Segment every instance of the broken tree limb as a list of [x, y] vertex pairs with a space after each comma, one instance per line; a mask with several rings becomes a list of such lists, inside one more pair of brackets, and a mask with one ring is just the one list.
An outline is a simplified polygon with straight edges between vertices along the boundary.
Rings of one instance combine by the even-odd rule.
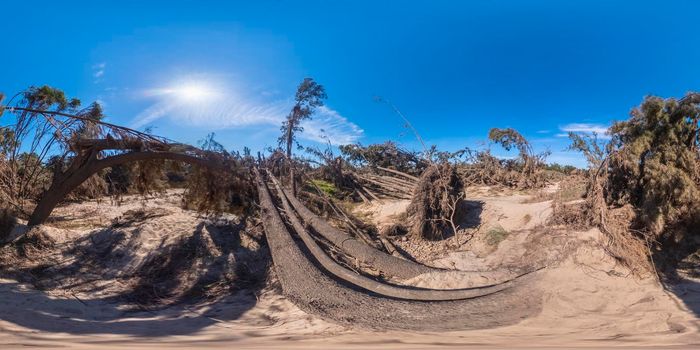
[[387, 251], [387, 252], [393, 256], [401, 258], [401, 256], [398, 252], [396, 248], [387, 238], [380, 236], [379, 239], [382, 243]]
[[371, 174], [366, 174], [364, 175], [375, 179], [384, 181], [397, 185], [409, 187], [414, 187], [418, 184], [417, 183], [416, 181], [411, 181], [392, 176], [388, 176]]
[[360, 175], [359, 178], [363, 180], [384, 188], [388, 188], [388, 189], [403, 193], [408, 193], [413, 190], [411, 189], [407, 189], [398, 185], [391, 184], [386, 182], [379, 181], [365, 176]]
[[363, 194], [362, 195], [362, 191], [356, 189], [355, 192], [356, 193], [359, 195], [365, 204], [369, 204], [370, 202], [368, 198]]
[[361, 189], [363, 190], [371, 197], [375, 200], [379, 201], [381, 199], [378, 196], [364, 186], [360, 185]]
[[404, 177], [417, 182], [419, 179], [419, 178], [396, 170], [383, 167], [379, 166], [378, 166], [375, 168], [382, 170], [396, 174]]

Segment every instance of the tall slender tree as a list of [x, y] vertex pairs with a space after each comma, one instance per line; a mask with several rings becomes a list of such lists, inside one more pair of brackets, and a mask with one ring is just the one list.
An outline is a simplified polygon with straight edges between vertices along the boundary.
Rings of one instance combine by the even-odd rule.
[[324, 101], [327, 97], [324, 87], [313, 80], [313, 78], [305, 78], [298, 87], [295, 96], [295, 103], [280, 129], [282, 134], [278, 140], [281, 148], [283, 145], [286, 149], [286, 155], [289, 165], [290, 185], [292, 189], [292, 193], [296, 193], [296, 185], [294, 175], [294, 167], [292, 161], [292, 149], [293, 145], [296, 141], [296, 134], [304, 131], [300, 124], [305, 120], [310, 119], [316, 108], [323, 106]]

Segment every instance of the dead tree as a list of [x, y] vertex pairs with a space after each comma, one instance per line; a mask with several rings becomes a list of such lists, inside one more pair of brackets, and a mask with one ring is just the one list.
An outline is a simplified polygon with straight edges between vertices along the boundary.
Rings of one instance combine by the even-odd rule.
[[[55, 207], [72, 191], [101, 170], [126, 163], [156, 160], [173, 160], [206, 167], [225, 168], [227, 153], [206, 151], [142, 132], [102, 121], [104, 117], [100, 105], [96, 103], [80, 110], [80, 100], [68, 99], [62, 91], [48, 86], [33, 87], [11, 99], [0, 110], [14, 115], [14, 122], [11, 126], [2, 128], [4, 141], [0, 145], [0, 160], [3, 166], [0, 172], [0, 188], [8, 191], [3, 196], [16, 212], [27, 215], [29, 225], [37, 225], [45, 222]], [[32, 203], [37, 203], [30, 215], [25, 208], [32, 208]]]

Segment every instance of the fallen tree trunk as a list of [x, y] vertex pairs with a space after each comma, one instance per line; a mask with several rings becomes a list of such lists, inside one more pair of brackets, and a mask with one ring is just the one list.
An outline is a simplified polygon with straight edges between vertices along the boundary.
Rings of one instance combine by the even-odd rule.
[[382, 170], [396, 174], [402, 176], [406, 178], [415, 181], [416, 183], [419, 179], [418, 177], [407, 174], [403, 172], [392, 169], [387, 168], [379, 166], [378, 166], [375, 168]]
[[415, 187], [417, 185], [417, 181], [411, 181], [399, 178], [400, 177], [389, 176], [370, 174], [365, 174], [365, 176], [382, 181], [383, 181], [396, 185], [409, 188]]
[[324, 252], [313, 239], [296, 215], [279, 183], [274, 177], [270, 176], [277, 190], [282, 205], [294, 229], [313, 256], [327, 272], [344, 281], [380, 295], [401, 299], [424, 301], [439, 301], [469, 299], [483, 296], [499, 292], [512, 286], [513, 282], [511, 281], [500, 284], [449, 290], [439, 290], [405, 287], [401, 287], [379, 282], [355, 273], [339, 265]]
[[370, 177], [360, 175], [359, 178], [363, 180], [376, 185], [384, 189], [389, 189], [389, 190], [408, 195], [410, 195], [412, 188], [407, 189], [406, 187], [402, 187], [402, 186], [380, 181], [376, 179], [368, 178]]
[[355, 192], [356, 193], [358, 194], [365, 204], [369, 204], [370, 202], [368, 198], [363, 194], [361, 190], [356, 189]]
[[283, 221], [275, 208], [267, 188], [260, 176], [256, 173], [263, 226], [274, 264], [274, 269], [284, 293], [292, 302], [305, 311], [331, 321], [355, 327], [375, 329], [396, 329], [434, 331], [477, 329], [509, 325], [517, 323], [530, 316], [536, 315], [541, 309], [541, 294], [527, 282], [531, 279], [521, 280], [512, 288], [482, 297], [464, 300], [433, 302], [400, 300], [376, 296], [346, 287], [326, 275], [307, 258], [289, 234]]
[[375, 200], [379, 201], [381, 199], [378, 196], [368, 189], [366, 187], [362, 186], [361, 187], [362, 191], [363, 190], [370, 196]]
[[283, 189], [292, 206], [298, 213], [305, 223], [309, 225], [320, 235], [350, 255], [380, 270], [384, 273], [397, 278], [408, 279], [424, 273], [440, 270], [395, 257], [373, 248], [357, 240], [346, 233], [330, 225], [324, 220], [313, 213], [287, 191]]

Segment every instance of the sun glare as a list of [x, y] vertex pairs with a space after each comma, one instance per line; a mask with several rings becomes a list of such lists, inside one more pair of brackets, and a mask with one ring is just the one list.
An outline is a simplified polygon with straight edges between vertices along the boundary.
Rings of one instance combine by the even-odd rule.
[[191, 84], [186, 84], [173, 88], [173, 93], [183, 100], [189, 102], [202, 102], [206, 101], [210, 99], [216, 95], [215, 91], [210, 87], [205, 84], [201, 83], [189, 83]]

